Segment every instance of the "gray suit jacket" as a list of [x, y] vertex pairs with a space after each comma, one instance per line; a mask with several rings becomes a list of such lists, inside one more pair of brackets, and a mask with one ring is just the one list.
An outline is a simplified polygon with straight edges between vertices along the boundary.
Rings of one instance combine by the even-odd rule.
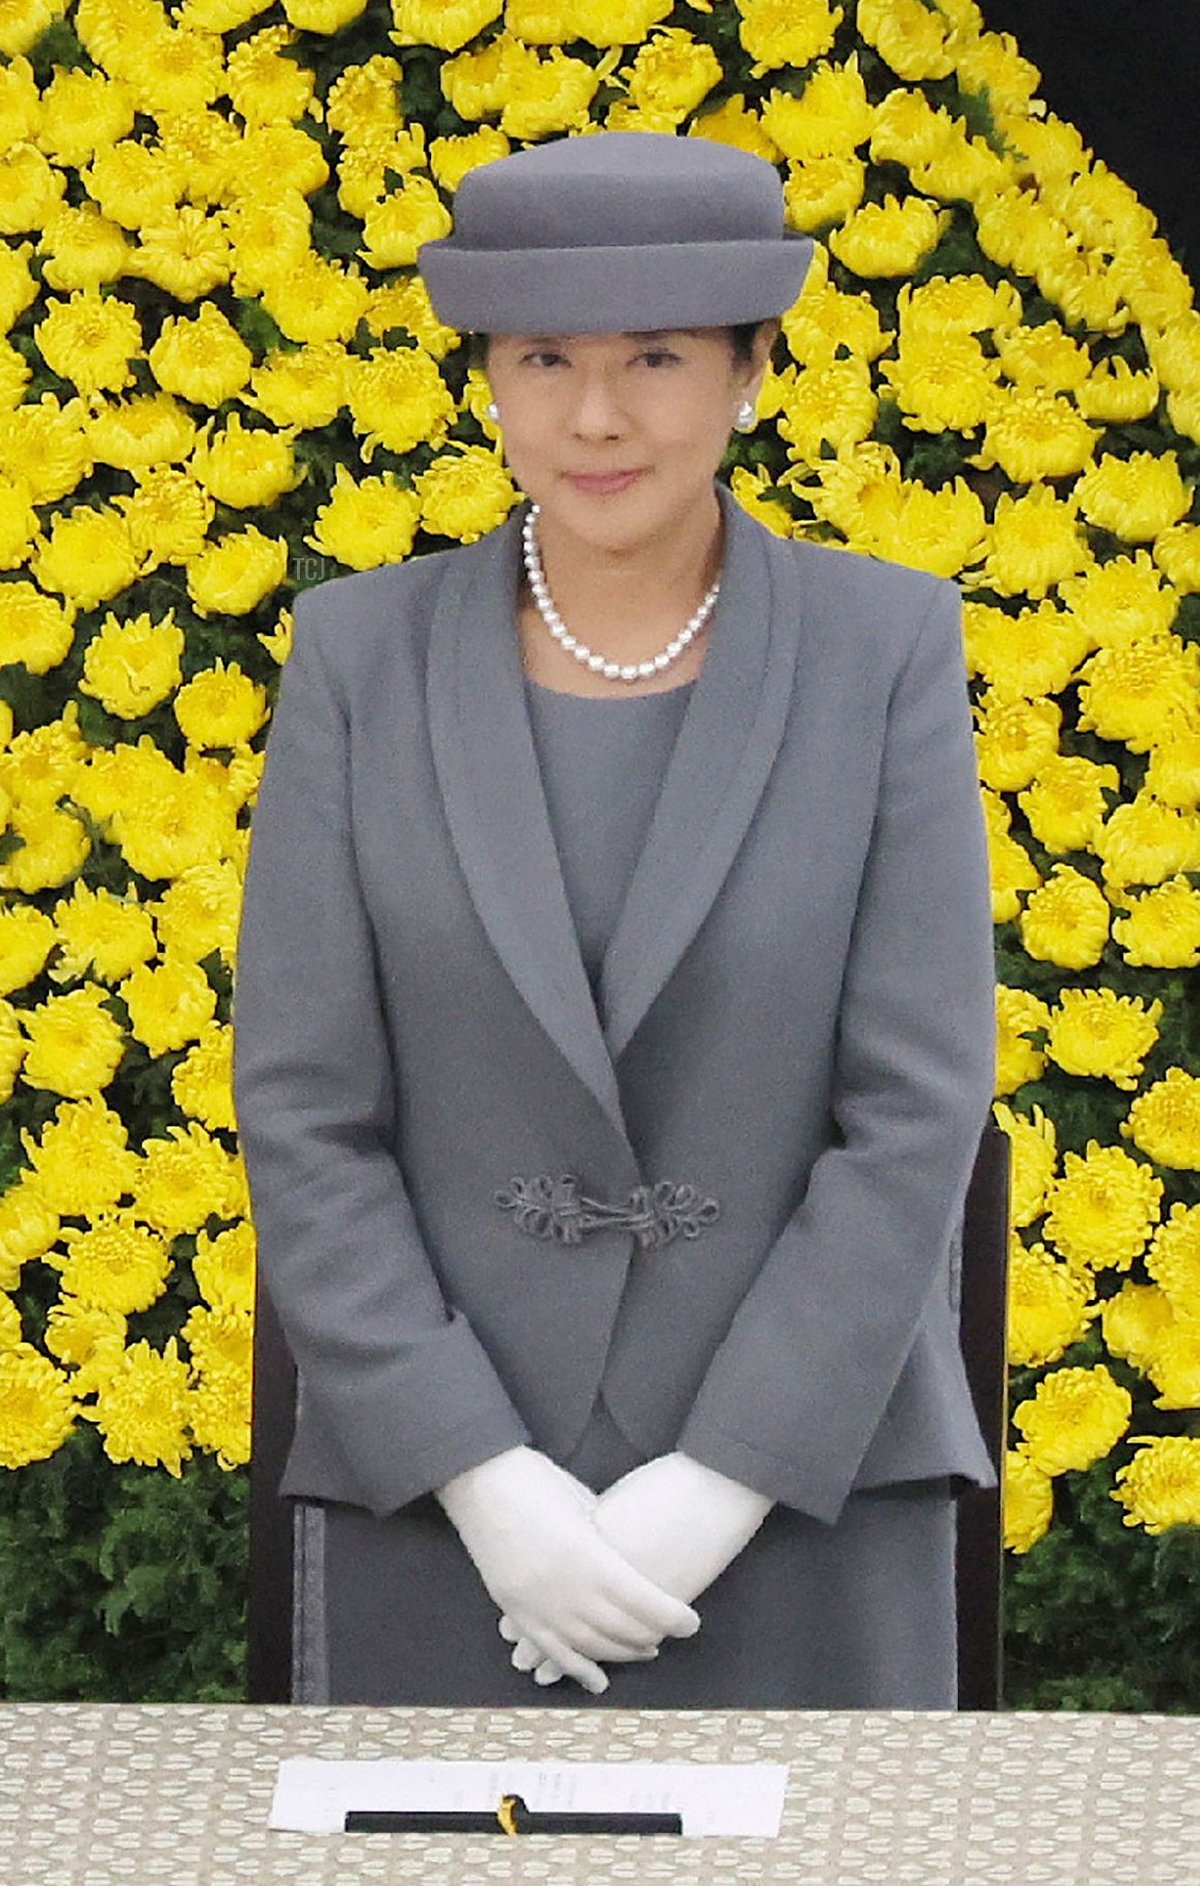
[[958, 1350], [956, 1309], [963, 1201], [994, 1087], [994, 976], [988, 870], [955, 587], [892, 565], [773, 536], [717, 486], [726, 521], [726, 571], [709, 644], [593, 999], [572, 926], [528, 721], [514, 617], [520, 514], [475, 544], [340, 580], [300, 596], [254, 821], [237, 967], [235, 1093], [264, 1277], [299, 1365], [299, 1406], [284, 1491], [391, 1511], [496, 1452], [526, 1442], [564, 1460], [580, 1438], [601, 1379], [612, 1415], [646, 1457], [676, 1448], [794, 1508], [833, 1522], [850, 1489], [949, 1472], [994, 1484]]

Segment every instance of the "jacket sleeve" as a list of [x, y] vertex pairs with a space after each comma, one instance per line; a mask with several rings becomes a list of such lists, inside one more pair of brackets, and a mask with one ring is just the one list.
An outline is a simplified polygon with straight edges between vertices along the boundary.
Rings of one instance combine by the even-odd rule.
[[234, 1005], [236, 1114], [249, 1181], [262, 1275], [298, 1365], [304, 1404], [311, 1404], [346, 1464], [346, 1499], [384, 1515], [486, 1458], [530, 1439], [526, 1428], [465, 1317], [443, 1299], [394, 1155], [394, 1074], [376, 977], [373, 934], [357, 876], [349, 800], [347, 719], [322, 652], [316, 598], [299, 598], [293, 647], [283, 673], [252, 830], [238, 945]]
[[967, 689], [958, 591], [940, 582], [894, 683], [888, 707], [876, 810], [842, 982], [831, 1103], [835, 1132], [813, 1165], [806, 1192], [764, 1260], [709, 1366], [677, 1445], [699, 1461], [776, 1499], [831, 1523], [835, 1520], [892, 1394], [932, 1291], [944, 1287], [948, 1257], [995, 1087], [994, 953], [987, 848]]

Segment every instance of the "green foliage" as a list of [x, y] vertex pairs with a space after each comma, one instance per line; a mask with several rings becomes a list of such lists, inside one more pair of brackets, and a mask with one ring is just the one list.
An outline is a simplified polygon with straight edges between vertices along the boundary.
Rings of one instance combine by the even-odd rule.
[[1006, 1707], [1038, 1710], [1128, 1710], [1183, 1714], [1200, 1709], [1200, 1527], [1178, 1527], [1156, 1539], [1123, 1524], [1123, 1508], [1111, 1498], [1113, 1463], [1106, 1460], [1084, 1473], [1068, 1473], [1056, 1481], [1056, 1524], [1026, 1555], [1007, 1559], [1005, 1583]]
[[6, 1596], [0, 1614], [0, 1695], [11, 1701], [236, 1701], [244, 1698], [248, 1475], [223, 1472], [210, 1455], [196, 1455], [180, 1480], [130, 1464], [114, 1466], [103, 1453], [98, 1437], [89, 1429], [77, 1432], [53, 1457], [0, 1479], [0, 1587]]

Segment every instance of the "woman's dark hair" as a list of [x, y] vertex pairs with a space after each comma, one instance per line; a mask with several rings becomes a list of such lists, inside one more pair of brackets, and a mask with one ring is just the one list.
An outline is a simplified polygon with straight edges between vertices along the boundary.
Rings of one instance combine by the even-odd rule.
[[[751, 361], [754, 338], [763, 322], [750, 322], [728, 326], [726, 330], [736, 363], [740, 365], [747, 365]], [[474, 370], [485, 371], [488, 335], [484, 333], [471, 333], [467, 335], [468, 353], [468, 365]]]

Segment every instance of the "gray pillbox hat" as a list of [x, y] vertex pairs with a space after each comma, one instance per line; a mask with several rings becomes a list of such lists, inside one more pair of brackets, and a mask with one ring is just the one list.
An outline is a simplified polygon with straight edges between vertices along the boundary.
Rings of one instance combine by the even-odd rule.
[[781, 181], [774, 166], [749, 152], [700, 137], [617, 131], [589, 133], [538, 144], [470, 170], [456, 193], [454, 233], [421, 246], [417, 262], [438, 318], [461, 332], [563, 334], [725, 326], [758, 321], [784, 313], [798, 298], [812, 253], [811, 240], [786, 228]]

